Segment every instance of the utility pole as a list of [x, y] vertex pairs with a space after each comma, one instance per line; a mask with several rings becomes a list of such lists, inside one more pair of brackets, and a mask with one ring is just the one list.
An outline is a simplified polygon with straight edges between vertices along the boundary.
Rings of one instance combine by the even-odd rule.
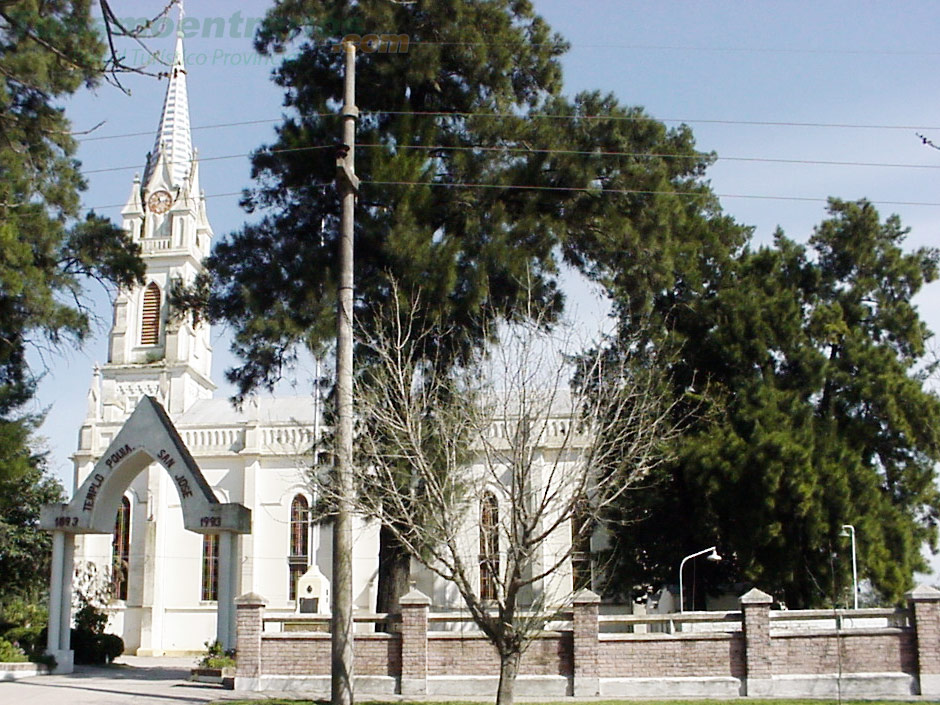
[[353, 670], [352, 560], [351, 499], [353, 488], [353, 303], [354, 210], [359, 181], [354, 172], [354, 147], [358, 109], [355, 104], [355, 46], [347, 41], [344, 45], [345, 55], [345, 92], [343, 109], [343, 145], [337, 155], [337, 184], [342, 203], [339, 262], [339, 285], [338, 289], [336, 375], [337, 381], [337, 411], [335, 480], [338, 499], [333, 523], [332, 556], [331, 656], [331, 705], [353, 705]]

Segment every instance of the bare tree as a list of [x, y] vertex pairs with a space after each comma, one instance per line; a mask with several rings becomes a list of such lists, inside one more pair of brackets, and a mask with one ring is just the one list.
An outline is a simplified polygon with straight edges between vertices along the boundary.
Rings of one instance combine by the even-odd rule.
[[[495, 647], [501, 661], [497, 704], [511, 705], [521, 657], [533, 638], [568, 605], [580, 584], [577, 559], [591, 533], [599, 527], [605, 508], [665, 459], [661, 451], [674, 433], [673, 406], [658, 390], [656, 372], [650, 364], [641, 369], [608, 369], [602, 356], [577, 357], [581, 392], [570, 389], [574, 370], [572, 337], [550, 332], [540, 322], [513, 324], [500, 333], [501, 343], [469, 366], [440, 372], [433, 362], [420, 361], [416, 352], [430, 347], [410, 325], [418, 309], [395, 308], [378, 337], [360, 342], [373, 357], [365, 377], [357, 382], [359, 486], [354, 502], [357, 513], [378, 519], [430, 571], [456, 586], [477, 626]], [[329, 483], [319, 490], [329, 497]]]

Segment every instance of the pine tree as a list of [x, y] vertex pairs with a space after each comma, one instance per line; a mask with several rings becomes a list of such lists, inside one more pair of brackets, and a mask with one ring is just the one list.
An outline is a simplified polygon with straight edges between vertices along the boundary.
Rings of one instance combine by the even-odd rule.
[[38, 603], [48, 587], [51, 550], [51, 534], [38, 528], [41, 505], [64, 501], [64, 491], [58, 481], [50, 477], [46, 472], [45, 462], [43, 456], [34, 456], [29, 459], [29, 468], [15, 479], [0, 480], [0, 605], [15, 595]]
[[704, 570], [705, 583], [749, 580], [795, 607], [852, 603], [848, 541], [839, 535], [843, 523], [856, 526], [861, 579], [868, 579], [881, 598], [895, 602], [911, 584], [913, 572], [925, 568], [920, 552], [923, 542], [935, 544], [938, 503], [934, 466], [940, 456], [937, 428], [940, 400], [924, 386], [933, 368], [925, 358], [929, 333], [911, 301], [922, 286], [936, 278], [938, 254], [932, 249], [903, 252], [904, 229], [894, 215], [882, 222], [871, 203], [831, 201], [830, 214], [803, 247], [778, 232], [773, 246], [745, 251], [728, 261], [705, 295], [696, 298], [683, 314], [670, 317], [671, 308], [663, 309], [663, 340], [681, 352], [671, 372], [678, 390], [697, 389], [715, 412], [688, 430], [678, 447], [678, 461], [663, 472], [649, 492], [638, 494], [620, 508], [621, 516], [643, 518], [616, 534], [617, 578], [624, 587], [675, 581], [679, 560], [702, 545], [717, 541], [728, 560]]
[[[561, 257], [578, 266], [607, 271], [593, 251], [607, 246], [611, 229], [651, 246], [659, 236], [658, 224], [680, 222], [703, 209], [667, 192], [695, 189], [709, 209], [714, 200], [700, 178], [711, 158], [696, 151], [688, 129], [670, 131], [637, 108], [622, 108], [613, 97], [591, 93], [563, 98], [558, 58], [567, 46], [523, 0], [456, 0], [409, 3], [290, 0], [270, 10], [257, 39], [258, 50], [286, 55], [276, 74], [289, 113], [274, 142], [253, 155], [254, 186], [243, 205], [261, 217], [219, 243], [207, 263], [207, 274], [192, 290], [175, 292], [176, 303], [231, 326], [241, 364], [227, 373], [242, 395], [260, 386], [271, 385], [301, 348], [321, 353], [334, 337], [339, 200], [334, 186], [336, 142], [341, 130], [336, 102], [342, 94], [342, 54], [332, 50], [347, 31], [407, 34], [407, 53], [361, 52], [357, 64], [357, 104], [362, 113], [357, 132], [356, 171], [362, 182], [356, 217], [356, 325], [372, 338], [396, 295], [403, 306], [419, 298], [422, 304], [414, 338], [427, 348], [419, 354], [439, 367], [461, 366], [492, 341], [499, 324], [549, 310], [548, 324], [563, 310], [564, 298], [557, 279]], [[400, 590], [407, 586], [408, 556], [382, 531], [378, 612], [394, 610]], [[367, 375], [369, 353], [360, 346], [358, 370]], [[631, 193], [603, 193], [604, 187]]]
[[0, 6], [0, 137], [0, 317], [0, 478], [15, 478], [33, 467], [29, 438], [35, 419], [23, 415], [22, 407], [34, 394], [35, 378], [26, 361], [27, 346], [81, 341], [89, 331], [89, 314], [82, 304], [83, 287], [88, 277], [119, 286], [141, 278], [144, 270], [135, 245], [108, 221], [93, 214], [79, 220], [79, 196], [84, 184], [74, 157], [75, 141], [58, 100], [95, 81], [101, 74], [103, 46], [91, 22], [88, 0], [45, 2], [18, 0]]

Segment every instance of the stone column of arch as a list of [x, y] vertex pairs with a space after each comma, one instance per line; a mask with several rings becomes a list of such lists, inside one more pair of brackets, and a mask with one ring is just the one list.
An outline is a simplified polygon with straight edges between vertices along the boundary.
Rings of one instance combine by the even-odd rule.
[[73, 654], [70, 648], [70, 636], [73, 560], [76, 534], [112, 534], [115, 514], [124, 494], [136, 476], [154, 462], [163, 466], [170, 475], [179, 494], [185, 529], [201, 534], [219, 534], [219, 586], [217, 624], [217, 638], [226, 650], [235, 647], [235, 613], [233, 603], [237, 578], [238, 556], [237, 535], [251, 533], [251, 512], [241, 504], [219, 502], [163, 408], [153, 397], [145, 396], [68, 504], [51, 504], [42, 507], [40, 527], [53, 533], [52, 571], [50, 578], [49, 619], [47, 650], [57, 659], [57, 673], [67, 673], [73, 671]]

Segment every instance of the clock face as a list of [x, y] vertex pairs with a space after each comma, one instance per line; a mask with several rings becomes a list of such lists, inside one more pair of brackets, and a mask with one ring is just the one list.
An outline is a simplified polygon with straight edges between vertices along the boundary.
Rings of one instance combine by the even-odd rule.
[[147, 203], [148, 207], [153, 213], [160, 214], [166, 213], [172, 205], [172, 199], [170, 194], [164, 190], [158, 190], [149, 196]]

